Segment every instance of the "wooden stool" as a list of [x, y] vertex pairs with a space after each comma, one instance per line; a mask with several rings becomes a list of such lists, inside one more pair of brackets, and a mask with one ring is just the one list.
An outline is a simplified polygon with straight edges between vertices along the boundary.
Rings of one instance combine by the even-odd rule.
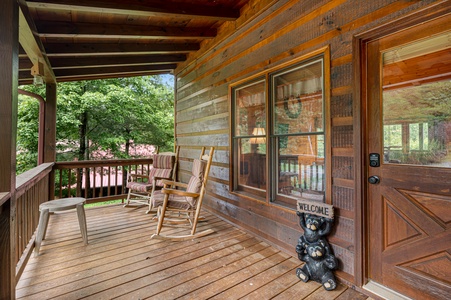
[[85, 198], [76, 197], [74, 198], [64, 198], [62, 199], [49, 201], [44, 203], [39, 206], [40, 216], [39, 222], [38, 229], [35, 241], [35, 248], [34, 250], [35, 256], [39, 256], [39, 250], [42, 242], [45, 238], [49, 217], [50, 212], [62, 211], [76, 208], [77, 210], [78, 219], [83, 240], [85, 245], [89, 244], [88, 243], [87, 228], [84, 208]]

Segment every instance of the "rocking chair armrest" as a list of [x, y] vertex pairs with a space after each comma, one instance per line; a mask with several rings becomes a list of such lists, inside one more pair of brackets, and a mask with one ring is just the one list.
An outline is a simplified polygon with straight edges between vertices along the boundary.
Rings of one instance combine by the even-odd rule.
[[162, 180], [165, 186], [170, 186], [186, 188], [187, 186], [187, 184], [185, 183], [173, 181], [167, 180], [162, 179], [164, 180]]
[[188, 192], [181, 190], [171, 189], [165, 188], [161, 190], [163, 191], [162, 192], [166, 194], [172, 194], [182, 196], [191, 197], [195, 198], [199, 196], [200, 195], [199, 193], [189, 192]]

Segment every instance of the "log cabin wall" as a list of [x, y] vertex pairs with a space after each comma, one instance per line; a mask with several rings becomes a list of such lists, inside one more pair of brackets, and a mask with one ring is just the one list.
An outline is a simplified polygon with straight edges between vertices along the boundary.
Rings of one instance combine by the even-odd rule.
[[211, 47], [201, 56], [190, 60], [182, 67], [176, 70], [176, 144], [182, 147], [179, 179], [186, 179], [192, 158], [196, 157], [202, 146], [215, 146], [216, 150], [208, 186], [206, 207], [227, 220], [259, 236], [294, 256], [297, 240], [302, 233], [295, 211], [269, 203], [265, 203], [230, 191], [229, 173], [230, 143], [230, 113], [231, 99], [229, 93], [229, 85], [313, 52], [324, 47], [330, 48], [330, 128], [326, 128], [331, 136], [329, 147], [331, 170], [326, 170], [332, 177], [329, 202], [336, 208], [335, 230], [328, 238], [340, 263], [338, 275], [344, 281], [358, 286], [362, 284], [363, 247], [362, 234], [362, 198], [359, 194], [363, 183], [359, 173], [361, 162], [359, 128], [355, 129], [353, 124], [359, 124], [360, 112], [354, 110], [354, 74], [353, 37], [364, 32], [400, 18], [420, 9], [444, 1], [394, 1], [390, 0], [360, 1], [339, 0], [273, 1], [254, 1], [243, 9], [241, 18], [218, 30], [225, 38], [221, 41], [206, 42], [205, 47]]

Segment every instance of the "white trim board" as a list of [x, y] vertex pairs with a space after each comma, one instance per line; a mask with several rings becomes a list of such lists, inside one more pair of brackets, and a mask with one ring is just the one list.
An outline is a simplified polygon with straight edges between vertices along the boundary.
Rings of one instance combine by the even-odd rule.
[[413, 299], [407, 297], [376, 282], [369, 280], [367, 284], [365, 284], [362, 288], [369, 291], [374, 294], [384, 299], [391, 300], [411, 300]]

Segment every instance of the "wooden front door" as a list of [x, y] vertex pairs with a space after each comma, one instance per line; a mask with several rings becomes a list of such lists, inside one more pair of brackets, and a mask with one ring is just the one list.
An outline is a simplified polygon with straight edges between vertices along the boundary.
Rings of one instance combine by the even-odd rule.
[[366, 123], [367, 144], [365, 149], [368, 205], [368, 278], [393, 290], [414, 299], [451, 299], [451, 42], [451, 22], [448, 16], [366, 43], [364, 49], [367, 69], [365, 73]]

